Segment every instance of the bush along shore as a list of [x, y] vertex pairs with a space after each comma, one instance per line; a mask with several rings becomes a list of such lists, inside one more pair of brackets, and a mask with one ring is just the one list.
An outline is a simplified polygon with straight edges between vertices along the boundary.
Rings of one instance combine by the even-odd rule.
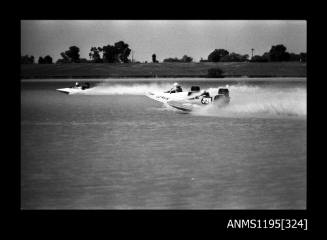
[[204, 78], [243, 77], [306, 77], [306, 63], [296, 62], [217, 62], [219, 63], [204, 62], [196, 63], [193, 62], [189, 63], [123, 63], [125, 64], [93, 63], [49, 64], [21, 64], [21, 79], [38, 79], [61, 78], [157, 78], [181, 78], [185, 77]]

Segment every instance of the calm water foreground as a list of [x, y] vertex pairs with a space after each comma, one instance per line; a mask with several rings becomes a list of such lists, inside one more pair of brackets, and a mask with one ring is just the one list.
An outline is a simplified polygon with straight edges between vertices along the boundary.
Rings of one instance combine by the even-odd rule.
[[21, 89], [21, 209], [306, 209], [306, 79], [298, 79], [286, 81], [262, 80], [241, 83], [231, 80], [218, 81], [199, 80], [177, 81], [187, 88], [193, 85], [199, 85], [204, 88], [230, 84], [231, 96], [231, 104], [223, 111], [212, 106], [191, 114], [184, 114], [169, 108], [142, 95], [146, 90], [167, 90], [175, 80], [159, 82], [143, 81], [118, 81], [93, 83], [96, 87], [89, 94], [65, 95], [54, 89], [73, 85], [68, 81], [22, 82]]

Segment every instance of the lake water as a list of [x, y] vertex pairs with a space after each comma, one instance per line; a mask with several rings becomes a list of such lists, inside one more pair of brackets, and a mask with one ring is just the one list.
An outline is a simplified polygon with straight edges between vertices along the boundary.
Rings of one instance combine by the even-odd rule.
[[[21, 209], [306, 209], [306, 111], [306, 78], [295, 79], [225, 79], [221, 80], [203, 79], [141, 79], [91, 80], [94, 87], [88, 94], [67, 95], [56, 91], [54, 89], [71, 86], [73, 81], [66, 80], [22, 81], [21, 88]], [[202, 88], [230, 85], [231, 104], [224, 109], [220, 109], [213, 105], [189, 114], [182, 113], [146, 97], [143, 93], [150, 90], [167, 90], [177, 80], [185, 90], [194, 85], [198, 85]]]

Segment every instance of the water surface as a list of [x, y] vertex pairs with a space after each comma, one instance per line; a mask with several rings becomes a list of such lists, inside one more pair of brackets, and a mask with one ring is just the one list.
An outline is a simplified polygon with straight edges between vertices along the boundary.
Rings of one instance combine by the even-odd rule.
[[[171, 79], [159, 81], [155, 79], [137, 80], [92, 81], [94, 88], [89, 94], [66, 95], [54, 90], [72, 85], [74, 81], [23, 81], [21, 85], [21, 208], [26, 209], [306, 209], [306, 79], [247, 79], [240, 81], [236, 79], [213, 80], [209, 79]], [[175, 80], [186, 89], [193, 85], [198, 85], [202, 88], [211, 88], [228, 84], [231, 91], [231, 104], [224, 110], [211, 106], [190, 114], [184, 114], [169, 108], [144, 96], [144, 92], [150, 90], [167, 90]]]

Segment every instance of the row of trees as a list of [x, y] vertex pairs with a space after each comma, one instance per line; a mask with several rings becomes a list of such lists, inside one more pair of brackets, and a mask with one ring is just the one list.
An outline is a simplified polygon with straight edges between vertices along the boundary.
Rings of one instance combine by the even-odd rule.
[[249, 55], [247, 54], [243, 55], [235, 53], [234, 52], [230, 53], [227, 50], [223, 49], [216, 49], [208, 55], [208, 60], [204, 60], [201, 58], [200, 62], [239, 62], [248, 61], [249, 59]]
[[79, 63], [80, 61], [80, 53], [79, 55], [80, 49], [76, 46], [71, 46], [68, 51], [62, 52], [60, 54], [62, 58], [57, 60], [57, 63]]
[[[131, 49], [130, 49], [128, 44], [122, 41], [118, 41], [120, 42], [117, 42], [113, 45], [108, 44], [108, 45], [101, 47], [91, 47], [89, 55], [91, 62], [98, 63], [106, 62], [109, 63], [129, 63], [130, 61], [128, 58], [131, 52]], [[101, 56], [102, 53], [102, 58]]]
[[52, 64], [53, 62], [51, 61], [53, 61], [51, 56], [48, 55], [44, 57], [44, 58], [40, 56], [38, 60], [38, 64]]
[[287, 52], [287, 48], [283, 45], [279, 44], [281, 45], [278, 45], [272, 46], [269, 52], [266, 52], [262, 55], [255, 55], [251, 60], [251, 61], [256, 62], [268, 62], [273, 61], [271, 62], [282, 61], [295, 61], [306, 62], [307, 60], [307, 54], [303, 52], [299, 53], [300, 54], [291, 53]]
[[289, 61], [297, 61], [306, 62], [306, 57], [307, 59], [306, 53], [302, 53], [298, 54], [292, 53], [287, 52], [287, 48], [284, 45], [280, 44], [278, 45], [272, 46], [269, 52], [265, 52], [262, 56], [258, 55], [253, 56], [250, 60], [248, 54], [243, 55], [235, 53], [234, 52], [230, 53], [227, 50], [223, 49], [216, 49], [212, 52], [209, 55], [207, 60], [205, 60], [201, 59], [200, 62], [243, 62], [247, 61], [256, 62], [266, 62]]
[[[127, 63], [131, 61], [128, 58], [131, 52], [128, 44], [123, 42], [124, 41], [120, 41], [112, 45], [109, 44], [102, 47], [91, 47], [89, 55], [90, 61], [84, 58], [80, 58], [80, 51], [79, 47], [75, 46], [71, 46], [68, 50], [60, 53], [62, 59], [58, 59], [56, 63], [89, 63], [87, 62], [96, 63], [104, 63], [102, 62], [111, 63]], [[21, 64], [35, 64], [34, 56], [25, 55], [21, 57]], [[44, 57], [39, 57], [38, 64], [52, 64], [52, 58], [48, 55]]]
[[25, 56], [21, 56], [21, 64], [34, 64], [34, 56], [24, 55]]
[[[62, 58], [58, 59], [56, 63], [89, 63], [87, 62], [96, 63], [128, 63], [132, 61], [128, 58], [131, 52], [128, 44], [120, 40], [113, 45], [109, 44], [101, 47], [91, 47], [89, 55], [90, 60], [80, 58], [80, 49], [76, 46], [71, 46], [67, 51], [60, 53]], [[248, 54], [244, 55], [232, 52], [230, 53], [224, 49], [216, 49], [208, 55], [207, 60], [201, 58], [200, 62], [243, 62], [247, 61], [256, 62], [293, 61], [297, 61], [306, 62], [307, 54], [305, 53], [296, 54], [287, 52], [287, 49], [284, 45], [280, 44], [271, 47], [270, 51], [266, 52], [262, 55], [255, 55], [250, 60]], [[181, 58], [167, 58], [162, 61], [164, 62], [179, 62], [188, 63], [193, 61], [192, 57], [185, 55]], [[34, 56], [25, 55], [21, 57], [21, 64], [34, 64]], [[48, 55], [43, 58], [39, 56], [38, 63], [41, 64], [52, 64], [52, 58]], [[160, 62], [156, 58], [156, 54], [152, 54], [152, 62], [156, 63]]]
[[186, 55], [185, 55], [180, 59], [176, 58], [178, 57], [172, 58], [167, 58], [162, 61], [164, 62], [182, 62], [186, 63], [194, 61], [193, 60], [193, 58]]
[[[21, 64], [34, 64], [35, 62], [34, 56], [24, 55], [25, 56], [21, 56]], [[52, 60], [51, 56], [48, 55], [44, 57], [44, 58], [40, 56], [38, 60], [38, 64], [52, 64]]]

